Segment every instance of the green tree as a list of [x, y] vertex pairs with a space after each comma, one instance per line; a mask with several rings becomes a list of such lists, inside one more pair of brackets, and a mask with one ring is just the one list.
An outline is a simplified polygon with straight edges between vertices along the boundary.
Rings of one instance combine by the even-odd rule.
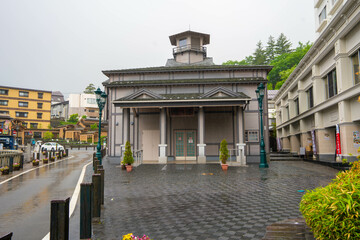
[[79, 116], [77, 113], [75, 114], [70, 115], [70, 116], [67, 122], [71, 123], [72, 124], [76, 124], [78, 122]]
[[124, 158], [123, 160], [125, 164], [130, 165], [133, 163], [134, 163], [134, 159], [132, 154], [130, 142], [128, 141], [127, 140], [125, 147]]
[[96, 130], [98, 127], [96, 123], [95, 123], [91, 125], [90, 126], [91, 130]]
[[270, 35], [268, 39], [267, 45], [265, 50], [266, 58], [266, 63], [268, 64], [274, 59], [276, 54], [275, 50], [276, 44], [274, 39], [275, 38]]
[[83, 92], [87, 94], [94, 94], [95, 89], [96, 89], [94, 85], [94, 83], [93, 85], [92, 83], [88, 85]]
[[80, 118], [85, 119], [88, 117], [86, 115], [81, 115], [83, 116]]
[[44, 134], [44, 139], [49, 140], [49, 139], [53, 139], [54, 136], [52, 132], [48, 131], [47, 130]]
[[220, 155], [219, 157], [222, 164], [226, 164], [227, 160], [229, 156], [227, 145], [227, 142], [224, 138], [220, 144]]
[[263, 48], [261, 40], [256, 45], [257, 48], [256, 49], [253, 55], [253, 63], [251, 64], [258, 65], [264, 65], [266, 64], [266, 60], [267, 58], [265, 53], [267, 52]]
[[290, 53], [291, 51], [291, 46], [292, 44], [288, 38], [282, 33], [281, 33], [279, 37], [277, 39], [275, 46], [275, 52], [277, 55], [281, 55], [285, 53]]

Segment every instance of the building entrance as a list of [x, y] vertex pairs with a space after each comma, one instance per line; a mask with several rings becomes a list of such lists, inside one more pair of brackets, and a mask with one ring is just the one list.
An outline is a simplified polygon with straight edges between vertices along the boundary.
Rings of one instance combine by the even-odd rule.
[[196, 160], [196, 131], [194, 130], [176, 130], [174, 135], [175, 137], [175, 154], [176, 160]]

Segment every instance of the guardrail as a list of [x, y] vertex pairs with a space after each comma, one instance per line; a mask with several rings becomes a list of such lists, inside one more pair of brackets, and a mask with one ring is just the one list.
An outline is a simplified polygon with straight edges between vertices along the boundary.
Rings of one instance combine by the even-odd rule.
[[8, 166], [10, 169], [10, 171], [12, 171], [12, 167], [14, 163], [20, 163], [21, 167], [22, 165], [23, 153], [21, 151], [15, 150], [0, 150], [0, 167]]

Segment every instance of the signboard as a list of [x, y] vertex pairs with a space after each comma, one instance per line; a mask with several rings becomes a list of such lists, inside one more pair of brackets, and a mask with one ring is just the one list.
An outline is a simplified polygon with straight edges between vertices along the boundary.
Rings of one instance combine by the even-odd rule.
[[312, 130], [311, 132], [313, 149], [313, 153], [314, 155], [317, 154], [316, 142], [315, 135], [315, 130]]
[[341, 146], [340, 135], [340, 131], [339, 126], [340, 125], [336, 124], [336, 153], [337, 155], [341, 155]]
[[360, 146], [360, 136], [359, 131], [354, 131], [353, 134], [353, 140], [354, 146], [355, 148], [359, 148]]
[[13, 130], [13, 134], [14, 136], [18, 133], [17, 132], [16, 130]]

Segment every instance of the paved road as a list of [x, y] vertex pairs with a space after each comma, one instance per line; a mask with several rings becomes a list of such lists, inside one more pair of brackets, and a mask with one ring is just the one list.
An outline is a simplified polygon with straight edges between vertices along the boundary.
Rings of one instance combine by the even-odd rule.
[[[70, 152], [69, 158], [41, 168], [31, 171], [9, 181], [1, 184], [6, 178], [1, 175], [0, 182], [0, 233], [10, 232], [14, 232], [13, 240], [18, 240], [22, 239], [35, 240], [41, 239], [49, 232], [50, 220], [50, 201], [56, 199], [65, 199], [72, 196], [74, 190], [83, 166], [91, 160], [92, 155], [92, 151], [79, 151], [75, 150]], [[33, 168], [30, 164], [26, 164], [23, 170]], [[19, 174], [21, 172], [14, 172], [12, 176]]]

